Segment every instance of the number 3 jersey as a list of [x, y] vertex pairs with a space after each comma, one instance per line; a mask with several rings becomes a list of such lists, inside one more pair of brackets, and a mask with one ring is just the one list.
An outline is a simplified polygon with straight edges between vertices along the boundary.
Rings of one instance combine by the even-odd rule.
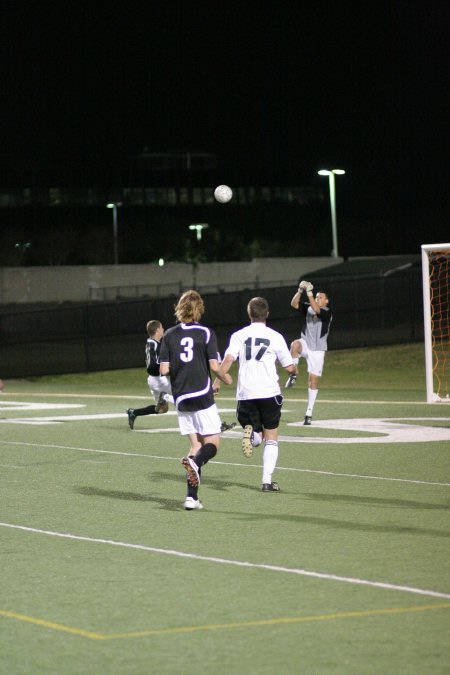
[[231, 336], [229, 345], [225, 353], [231, 355], [235, 360], [239, 359], [239, 368], [236, 398], [241, 400], [271, 398], [280, 394], [276, 364], [277, 359], [283, 367], [292, 365], [293, 361], [285, 340], [281, 334], [260, 322], [254, 322], [244, 328], [236, 332]]
[[186, 324], [180, 323], [166, 331], [162, 340], [160, 354], [160, 363], [166, 362], [170, 363], [170, 375], [172, 391], [177, 409], [187, 412], [191, 412], [208, 408], [215, 403], [210, 372], [209, 361], [218, 359], [217, 339], [214, 331], [197, 323]]

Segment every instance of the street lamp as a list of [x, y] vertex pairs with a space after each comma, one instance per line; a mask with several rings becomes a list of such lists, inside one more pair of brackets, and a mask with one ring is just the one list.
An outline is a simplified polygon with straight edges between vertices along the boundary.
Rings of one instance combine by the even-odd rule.
[[337, 224], [336, 215], [336, 206], [335, 183], [335, 175], [341, 175], [345, 174], [345, 170], [341, 169], [324, 169], [318, 171], [318, 174], [324, 176], [328, 176], [329, 178], [330, 205], [331, 209], [332, 235], [333, 239], [333, 245], [332, 256], [338, 258]]
[[114, 264], [117, 265], [118, 263], [118, 207], [123, 204], [120, 202], [111, 202], [105, 206], [109, 209], [113, 209], [113, 231], [114, 253]]
[[200, 241], [202, 238], [202, 229], [206, 229], [210, 226], [206, 223], [195, 223], [197, 224], [193, 224], [189, 225], [189, 229], [194, 231], [195, 230], [197, 234], [196, 235], [197, 240]]

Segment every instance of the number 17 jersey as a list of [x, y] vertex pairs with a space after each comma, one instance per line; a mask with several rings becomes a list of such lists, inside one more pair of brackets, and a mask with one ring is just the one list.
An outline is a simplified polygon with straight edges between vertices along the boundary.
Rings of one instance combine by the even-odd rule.
[[293, 361], [285, 340], [281, 334], [270, 328], [264, 323], [254, 322], [244, 328], [232, 334], [229, 345], [224, 355], [230, 354], [235, 360], [239, 359], [239, 369], [236, 396], [238, 400], [261, 399], [281, 395], [276, 366], [277, 359], [283, 367], [292, 365]]

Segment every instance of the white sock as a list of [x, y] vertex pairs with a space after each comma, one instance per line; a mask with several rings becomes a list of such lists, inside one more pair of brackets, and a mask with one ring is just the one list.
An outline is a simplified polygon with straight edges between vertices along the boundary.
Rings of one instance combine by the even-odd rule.
[[308, 388], [308, 404], [306, 412], [306, 416], [312, 416], [312, 413], [314, 406], [318, 393], [318, 389], [312, 389]]
[[262, 437], [259, 433], [254, 431], [253, 433], [252, 444], [253, 447], [256, 447], [260, 445], [262, 441]]
[[294, 365], [298, 365], [299, 361], [299, 357], [292, 357], [292, 358]]
[[272, 481], [272, 475], [276, 465], [278, 456], [278, 441], [268, 440], [265, 443], [263, 454], [263, 469], [262, 484], [270, 484]]

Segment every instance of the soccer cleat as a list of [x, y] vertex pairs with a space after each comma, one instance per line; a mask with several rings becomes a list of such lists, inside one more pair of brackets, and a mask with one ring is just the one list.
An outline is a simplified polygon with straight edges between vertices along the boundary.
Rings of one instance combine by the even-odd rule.
[[200, 476], [198, 467], [194, 460], [190, 457], [184, 457], [181, 462], [185, 469], [187, 473], [187, 479], [189, 483], [192, 487], [197, 487], [200, 483]]
[[253, 437], [253, 427], [250, 425], [246, 425], [244, 428], [244, 432], [242, 440], [242, 448], [244, 456], [248, 458], [252, 457], [253, 451], [253, 443], [252, 445]]
[[135, 409], [130, 408], [126, 411], [128, 416], [128, 421], [130, 429], [133, 430], [134, 428], [134, 424], [136, 417], [134, 410]]
[[288, 378], [287, 382], [286, 380], [285, 388], [290, 388], [294, 386], [296, 382], [297, 378], [297, 375], [295, 374], [291, 374]]
[[226, 431], [231, 430], [236, 426], [236, 423], [230, 423], [222, 422], [221, 425], [220, 431], [222, 432]]
[[276, 482], [271, 482], [273, 483], [266, 483], [262, 484], [262, 491], [265, 492], [276, 492], [280, 491], [280, 487], [279, 486]]
[[163, 414], [167, 412], [169, 407], [167, 401], [165, 400], [165, 396], [164, 392], [160, 392], [157, 403], [155, 407], [155, 413], [158, 414]]
[[188, 496], [185, 500], [184, 505], [185, 510], [193, 510], [197, 509], [199, 510], [204, 508], [202, 502], [198, 499], [196, 500], [192, 497]]
[[304, 423], [303, 424], [307, 426], [311, 425], [312, 421], [312, 416], [310, 416], [306, 415], [304, 419]]

